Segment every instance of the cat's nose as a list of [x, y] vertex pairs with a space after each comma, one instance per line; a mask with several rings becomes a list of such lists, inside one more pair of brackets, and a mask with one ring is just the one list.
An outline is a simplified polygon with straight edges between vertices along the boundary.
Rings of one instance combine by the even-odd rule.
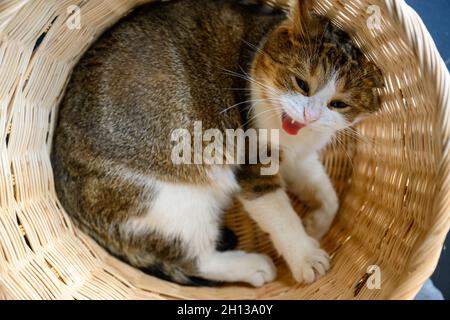
[[305, 108], [303, 117], [305, 122], [305, 124], [310, 124], [316, 122], [320, 117], [320, 111], [319, 111], [315, 108]]

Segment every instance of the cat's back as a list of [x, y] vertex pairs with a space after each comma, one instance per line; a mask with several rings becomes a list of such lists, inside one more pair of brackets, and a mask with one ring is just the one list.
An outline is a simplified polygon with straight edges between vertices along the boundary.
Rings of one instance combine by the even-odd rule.
[[241, 94], [231, 88], [243, 85], [242, 80], [229, 74], [226, 70], [241, 72], [241, 67], [246, 68], [252, 49], [246, 43], [258, 43], [271, 27], [280, 20], [280, 15], [269, 14], [247, 9], [234, 0], [173, 0], [168, 2], [152, 3], [139, 7], [109, 30], [89, 49], [75, 68], [61, 104], [55, 146], [63, 149], [70, 145], [71, 150], [62, 150], [62, 154], [76, 153], [100, 156], [109, 159], [134, 159], [133, 165], [154, 160], [154, 154], [170, 157], [170, 134], [174, 129], [183, 128], [191, 129], [194, 121], [202, 121], [205, 128], [235, 128], [241, 125], [240, 113], [236, 107], [225, 114], [220, 112], [234, 104]]
[[170, 162], [172, 149], [171, 134], [174, 130], [182, 128], [193, 130], [194, 121], [202, 121], [203, 129], [214, 128], [221, 130], [236, 128], [242, 124], [239, 108], [221, 112], [244, 98], [245, 91], [232, 90], [245, 85], [239, 77], [231, 76], [226, 70], [242, 73], [241, 67], [245, 68], [253, 50], [246, 42], [257, 44], [273, 25], [281, 20], [281, 16], [250, 10], [232, 0], [173, 0], [168, 2], [147, 4], [138, 8], [101, 36], [82, 58], [75, 68], [60, 107], [59, 119], [55, 134], [52, 159], [57, 177], [67, 176], [69, 170], [77, 175], [94, 170], [103, 170], [112, 164], [119, 164], [140, 172], [146, 172], [161, 178], [172, 176], [194, 176], [195, 166], [176, 166]]

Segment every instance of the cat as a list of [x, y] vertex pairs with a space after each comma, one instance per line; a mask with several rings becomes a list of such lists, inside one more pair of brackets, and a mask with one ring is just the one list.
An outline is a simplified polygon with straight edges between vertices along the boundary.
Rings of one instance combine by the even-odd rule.
[[[338, 196], [317, 155], [338, 131], [349, 127], [380, 108], [379, 88], [383, 86], [382, 72], [360, 52], [348, 34], [312, 10], [314, 0], [292, 0], [287, 12], [243, 4], [236, 0], [174, 0], [170, 2], [143, 4], [102, 35], [81, 59], [74, 70], [61, 103], [51, 156], [57, 195], [65, 209], [79, 227], [117, 257], [153, 275], [184, 285], [213, 285], [225, 282], [242, 282], [258, 287], [276, 279], [276, 269], [269, 256], [234, 249], [235, 241], [231, 232], [223, 228], [223, 211], [236, 197], [251, 217], [269, 235], [276, 249], [285, 259], [296, 282], [311, 283], [326, 273], [330, 266], [330, 257], [320, 248], [319, 241], [330, 227], [338, 209]], [[261, 174], [262, 163], [226, 164], [174, 164], [171, 158], [173, 146], [170, 135], [179, 128], [192, 129], [194, 121], [201, 121], [204, 129], [216, 128], [220, 131], [242, 128], [279, 130], [279, 141], [266, 141], [280, 150], [278, 173], [267, 175]], [[302, 222], [291, 205], [287, 189], [314, 209]]]

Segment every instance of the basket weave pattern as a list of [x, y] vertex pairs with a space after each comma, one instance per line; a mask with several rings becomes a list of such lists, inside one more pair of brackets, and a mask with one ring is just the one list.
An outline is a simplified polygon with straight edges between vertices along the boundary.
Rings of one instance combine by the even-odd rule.
[[[401, 0], [322, 0], [316, 9], [332, 18], [335, 23], [353, 33], [367, 55], [381, 67], [385, 75], [386, 87], [383, 92], [383, 111], [356, 127], [360, 138], [343, 136], [324, 153], [323, 160], [339, 194], [341, 205], [337, 219], [322, 244], [333, 257], [332, 268], [327, 275], [314, 284], [306, 286], [296, 284], [281, 259], [277, 257], [269, 240], [256, 226], [237, 203], [227, 212], [226, 222], [239, 235], [241, 248], [269, 253], [279, 265], [279, 275], [276, 281], [258, 289], [235, 285], [218, 288], [195, 288], [183, 287], [148, 276], [110, 256], [92, 240], [75, 228], [56, 199], [49, 155], [58, 105], [72, 69], [82, 54], [101, 33], [134, 7], [148, 0], [3, 0], [0, 6], [0, 299], [99, 299], [242, 298], [322, 298], [329, 299], [412, 298], [434, 269], [450, 222], [450, 89], [450, 76], [431, 38], [417, 14]], [[377, 264], [381, 271], [381, 290], [367, 289], [367, 267]], [[74, 4], [81, 8], [81, 29], [70, 30], [66, 24], [72, 13], [66, 9]], [[368, 8], [375, 4], [381, 11], [380, 29], [370, 28]], [[300, 215], [306, 209], [293, 198]], [[273, 1], [282, 4], [285, 0]]]

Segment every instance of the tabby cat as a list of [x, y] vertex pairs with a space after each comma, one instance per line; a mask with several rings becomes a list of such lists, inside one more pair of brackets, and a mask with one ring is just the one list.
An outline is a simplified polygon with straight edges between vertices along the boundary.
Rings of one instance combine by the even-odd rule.
[[[328, 19], [313, 12], [314, 0], [292, 0], [290, 9], [285, 12], [242, 3], [237, 0], [174, 0], [169, 2], [144, 4], [127, 16], [99, 38], [76, 66], [61, 104], [52, 153], [56, 190], [61, 203], [78, 226], [116, 256], [149, 273], [181, 284], [200, 285], [227, 282], [244, 282], [258, 287], [276, 279], [276, 268], [268, 256], [234, 249], [232, 233], [223, 227], [223, 212], [235, 196], [247, 212], [270, 237], [276, 249], [284, 258], [297, 282], [312, 283], [330, 268], [329, 255], [320, 248], [318, 240], [327, 232], [338, 209], [338, 198], [331, 182], [318, 158], [318, 154], [330, 141], [337, 131], [345, 129], [380, 108], [379, 89], [383, 85], [381, 71], [360, 52], [347, 33], [334, 26]], [[267, 144], [279, 151], [280, 170], [273, 174], [262, 174], [263, 161], [238, 164], [176, 164], [172, 161], [173, 131], [183, 128], [192, 134], [195, 121], [201, 121], [203, 129], [270, 129], [279, 130], [279, 141], [268, 139]], [[302, 222], [292, 207], [286, 190], [290, 190], [313, 209]]]

